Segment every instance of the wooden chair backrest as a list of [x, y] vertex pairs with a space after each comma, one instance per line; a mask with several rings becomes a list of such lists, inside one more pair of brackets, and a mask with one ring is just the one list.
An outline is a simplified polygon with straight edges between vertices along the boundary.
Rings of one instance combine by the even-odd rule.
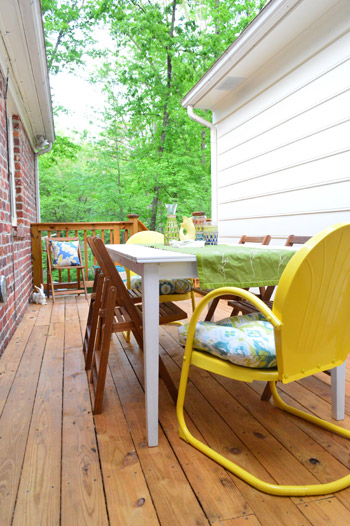
[[349, 322], [350, 302], [350, 224], [339, 224], [325, 230], [312, 238], [297, 252], [289, 262], [283, 273], [276, 291], [273, 307], [273, 311], [282, 322], [281, 328], [275, 331], [275, 337], [279, 378], [284, 384], [342, 364], [350, 350], [350, 326]]
[[292, 246], [298, 244], [300, 244], [301, 245], [306, 243], [312, 236], [302, 236], [290, 235], [287, 239], [285, 246]]
[[142, 321], [140, 313], [135, 306], [130, 297], [129, 293], [124, 284], [108, 252], [102, 239], [95, 237], [88, 237], [87, 240], [90, 247], [105, 277], [109, 278], [111, 285], [117, 289], [117, 305], [125, 308], [133, 322], [135, 326], [135, 330], [138, 335], [138, 342], [142, 347], [142, 330], [141, 332]]
[[269, 244], [271, 240], [271, 236], [270, 235], [262, 236], [254, 236], [242, 235], [238, 243], [240, 244], [251, 243], [258, 243], [264, 245], [269, 245]]

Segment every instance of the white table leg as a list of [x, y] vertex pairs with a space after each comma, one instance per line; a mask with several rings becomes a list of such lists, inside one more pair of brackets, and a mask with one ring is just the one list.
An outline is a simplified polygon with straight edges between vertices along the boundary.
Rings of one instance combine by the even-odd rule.
[[142, 309], [143, 315], [144, 360], [145, 392], [146, 425], [148, 446], [158, 446], [158, 404], [159, 382], [159, 289], [158, 264], [148, 264], [144, 266], [142, 282], [143, 290], [143, 305]]
[[332, 417], [337, 420], [343, 420], [345, 416], [345, 388], [346, 366], [346, 360], [342, 365], [332, 369], [331, 372], [332, 396]]

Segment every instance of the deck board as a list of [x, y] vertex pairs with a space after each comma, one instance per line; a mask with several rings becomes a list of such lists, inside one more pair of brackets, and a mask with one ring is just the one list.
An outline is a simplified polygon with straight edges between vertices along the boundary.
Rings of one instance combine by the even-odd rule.
[[0, 444], [0, 524], [9, 524], [14, 509], [24, 456], [26, 450], [28, 434], [35, 399], [38, 380], [46, 339], [48, 326], [35, 326], [31, 333], [23, 356], [18, 368], [2, 414], [0, 420], [1, 437]]
[[61, 434], [62, 388], [64, 323], [52, 323], [47, 340], [35, 401], [20, 482], [13, 524], [17, 526], [29, 526], [35, 523], [58, 525], [60, 516], [61, 440], [56, 440]]
[[[134, 339], [128, 345], [121, 335], [113, 335], [106, 386], [104, 409], [101, 415], [92, 416], [90, 391], [81, 348], [88, 308], [85, 298], [70, 296], [44, 306], [30, 305], [0, 361], [0, 526], [36, 526], [41, 523], [50, 526], [93, 525], [100, 526], [244, 526], [314, 526], [346, 524], [350, 521], [350, 489], [332, 495], [303, 498], [287, 498], [270, 496], [257, 491], [179, 439], [175, 407], [164, 384], [160, 380], [159, 448], [147, 448], [146, 443], [143, 379], [143, 357]], [[308, 483], [323, 482], [349, 473], [350, 442], [275, 409], [272, 404], [260, 401], [263, 384], [257, 382], [243, 385], [195, 368], [191, 373], [186, 406], [188, 424], [194, 433], [265, 480], [281, 483]], [[282, 396], [288, 402], [327, 419], [331, 419], [331, 397], [330, 378], [322, 373], [302, 381], [282, 386]], [[174, 382], [178, 386], [183, 352], [177, 340], [176, 327], [167, 326], [160, 329], [160, 352]], [[350, 362], [347, 371], [345, 428], [350, 426]], [[218, 317], [228, 316], [231, 310], [222, 302], [218, 310]], [[191, 302], [183, 302], [184, 309], [191, 314]]]

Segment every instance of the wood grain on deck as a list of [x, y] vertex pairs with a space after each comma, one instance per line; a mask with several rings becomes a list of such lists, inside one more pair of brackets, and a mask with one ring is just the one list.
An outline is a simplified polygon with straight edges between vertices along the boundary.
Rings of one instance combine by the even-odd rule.
[[[93, 417], [89, 384], [84, 368], [81, 346], [88, 308], [85, 298], [63, 297], [45, 306], [29, 305], [24, 317], [0, 361], [0, 526], [61, 526], [82, 525], [105, 526], [272, 526], [340, 526], [350, 523], [350, 489], [328, 496], [292, 498], [270, 496], [259, 492], [231, 474], [179, 438], [175, 407], [164, 384], [160, 380], [159, 447], [149, 449], [146, 445], [143, 380], [143, 357], [134, 340], [128, 345], [122, 336], [113, 336], [106, 384], [103, 414]], [[272, 404], [260, 401], [262, 383], [242, 384], [192, 368], [186, 403], [188, 423], [193, 432], [247, 469], [266, 480], [292, 484], [325, 482], [349, 473], [350, 442], [276, 409]], [[331, 419], [331, 390], [329, 377], [323, 373], [280, 388], [287, 402], [327, 419]], [[183, 350], [178, 343], [176, 327], [168, 326], [160, 328], [160, 352], [174, 382], [179, 382]], [[350, 428], [350, 366], [348, 362], [346, 394], [346, 418], [342, 425]], [[222, 301], [216, 317], [226, 317], [230, 311]], [[181, 305], [190, 313], [190, 301]]]

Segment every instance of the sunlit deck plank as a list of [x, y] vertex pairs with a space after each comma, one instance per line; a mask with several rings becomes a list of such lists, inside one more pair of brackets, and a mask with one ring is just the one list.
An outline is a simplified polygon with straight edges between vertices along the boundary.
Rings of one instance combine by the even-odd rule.
[[25, 352], [20, 363], [0, 420], [1, 437], [0, 444], [0, 525], [7, 525], [11, 519], [15, 504], [23, 460], [27, 443], [28, 432], [31, 420], [37, 385], [48, 330], [48, 326], [35, 326], [30, 335]]
[[113, 525], [152, 526], [158, 526], [159, 522], [153, 506], [151, 497], [137, 453], [129, 431], [127, 424], [109, 369], [107, 373], [104, 401], [104, 408], [102, 414], [95, 416], [95, 420], [101, 464], [104, 480], [106, 497], [110, 521]]
[[107, 526], [109, 522], [107, 512], [97, 446], [87, 378], [84, 368], [84, 359], [81, 349], [82, 341], [80, 323], [75, 298], [71, 296], [66, 302], [66, 321], [64, 365], [63, 407], [62, 448], [62, 487], [61, 520], [62, 526], [98, 524], [100, 526]]
[[[122, 526], [170, 526], [182, 523], [191, 526], [305, 526], [340, 525], [349, 522], [350, 489], [328, 496], [291, 499], [266, 495], [252, 488], [179, 439], [175, 408], [162, 381], [160, 385], [160, 447], [147, 449], [145, 442], [143, 375], [143, 361], [135, 342], [129, 348], [121, 336], [113, 336], [109, 371], [107, 377], [104, 412], [92, 417], [88, 382], [84, 368], [81, 346], [88, 306], [84, 298], [68, 297], [44, 306], [30, 305], [14, 340], [7, 346], [14, 351], [0, 365], [5, 372], [0, 378], [0, 387], [6, 384], [3, 415], [0, 420], [0, 509], [0, 526], [20, 526], [88, 524]], [[208, 442], [231, 452], [243, 465], [265, 478], [304, 477], [319, 480], [334, 478], [348, 468], [350, 446], [347, 441], [275, 409], [272, 404], [260, 401], [261, 384], [243, 385], [193, 369], [186, 406], [193, 420], [189, 425]], [[325, 374], [283, 387], [282, 398], [328, 419], [331, 415], [330, 380]], [[168, 326], [159, 330], [162, 356], [175, 383], [179, 381], [183, 350], [178, 344], [176, 328]], [[217, 318], [231, 314], [225, 303], [220, 303]], [[48, 484], [62, 470], [62, 484]], [[60, 428], [62, 400], [64, 405], [62, 436]], [[346, 407], [349, 407], [349, 364]], [[64, 344], [59, 327], [64, 323]], [[62, 464], [59, 458], [62, 438]], [[190, 314], [190, 303], [183, 304]], [[344, 426], [349, 426], [349, 411]], [[45, 349], [46, 331], [50, 327]]]
[[343, 526], [350, 523], [350, 511], [334, 497], [329, 497], [329, 498], [307, 503], [303, 503], [299, 505], [299, 508], [312, 524], [319, 526]]
[[230, 519], [222, 521], [212, 523], [212, 526], [261, 526], [261, 524], [258, 520], [255, 515], [249, 515], [251, 516], [242, 517], [234, 519]]
[[161, 428], [159, 430], [159, 447], [147, 448], [144, 406], [144, 393], [127, 359], [118, 342], [114, 340], [119, 352], [112, 352], [110, 356], [110, 368], [124, 409], [136, 450], [148, 484], [160, 523], [169, 526], [176, 526], [180, 524], [188, 524], [189, 519], [195, 526], [206, 526], [210, 523], [205, 516], [188, 482], [178, 461]]
[[0, 415], [2, 413], [7, 397], [12, 385], [13, 380], [15, 376], [32, 330], [35, 324], [40, 309], [40, 305], [30, 305], [25, 314], [20, 324], [17, 328], [13, 336], [0, 359]]
[[[107, 504], [110, 523], [114, 525], [151, 526], [158, 526], [159, 522], [156, 514], [142, 468], [140, 464], [124, 413], [111, 374], [108, 368], [106, 378], [103, 411], [100, 415], [95, 415], [95, 423], [98, 441], [98, 447], [104, 482], [105, 495]], [[81, 298], [77, 302], [82, 333], [84, 335], [88, 309], [86, 301]]]
[[64, 323], [52, 323], [50, 327], [38, 385], [21, 477], [14, 517], [14, 526], [29, 526], [36, 524], [59, 525], [60, 508], [61, 458], [62, 389]]
[[[188, 394], [186, 398], [185, 409], [190, 418], [188, 423], [192, 422], [200, 431], [205, 441], [215, 449], [222, 452], [225, 456], [229, 456], [240, 465], [260, 478], [269, 482], [276, 482], [269, 472], [273, 472], [272, 465], [263, 463], [261, 458], [256, 459], [247, 446], [247, 442], [251, 447], [250, 433], [246, 433], [244, 428], [246, 419], [250, 419], [248, 414], [243, 421], [239, 414], [235, 413], [237, 402], [232, 401], [231, 414], [232, 429], [217, 411], [228, 403], [228, 398], [217, 388], [217, 383], [210, 374], [193, 368], [190, 377], [191, 381], [188, 385]], [[263, 525], [267, 524], [297, 526], [310, 524], [302, 515], [291, 499], [283, 499], [261, 493], [231, 474], [228, 474], [257, 518]], [[176, 362], [181, 360], [179, 352], [175, 351], [174, 357]], [[270, 452], [272, 457], [274, 452]]]

